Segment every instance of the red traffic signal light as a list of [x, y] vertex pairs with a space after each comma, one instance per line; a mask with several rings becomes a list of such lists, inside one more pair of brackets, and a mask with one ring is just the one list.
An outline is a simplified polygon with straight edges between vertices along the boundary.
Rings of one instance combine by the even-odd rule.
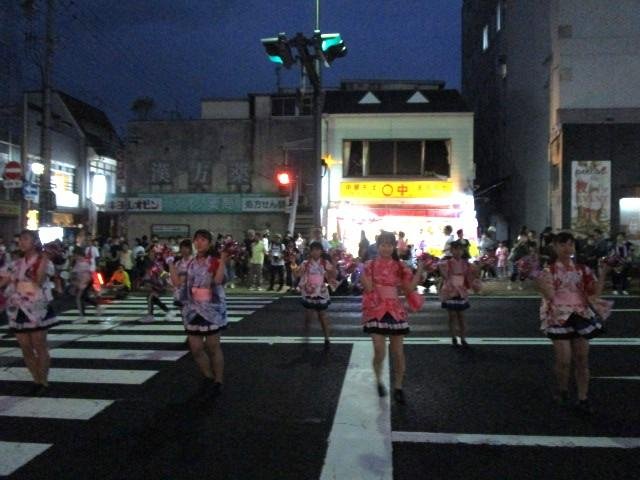
[[287, 171], [278, 171], [276, 174], [276, 178], [279, 185], [282, 186], [287, 186], [291, 184], [291, 176], [289, 172]]

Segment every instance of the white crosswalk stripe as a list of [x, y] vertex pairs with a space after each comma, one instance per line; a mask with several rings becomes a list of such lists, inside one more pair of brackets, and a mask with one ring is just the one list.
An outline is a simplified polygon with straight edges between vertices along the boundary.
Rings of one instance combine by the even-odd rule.
[[33, 459], [45, 451], [52, 446], [52, 444], [17, 442], [10, 442], [0, 441], [0, 476], [7, 476], [13, 473], [19, 468]]
[[[174, 362], [186, 355], [187, 351], [161, 350], [121, 349], [105, 349], [97, 348], [93, 349], [81, 348], [55, 348], [50, 350], [50, 353], [53, 358], [76, 359], [111, 360], [136, 360], [165, 361]], [[21, 358], [21, 352], [19, 348], [8, 348], [4, 349], [0, 349], [0, 358]]]
[[[49, 379], [52, 383], [59, 382], [79, 383], [137, 385], [142, 384], [156, 374], [157, 370], [131, 370], [109, 369], [90, 369], [68, 368], [51, 368], [49, 374]], [[10, 367], [0, 370], [0, 381], [8, 381], [31, 382], [32, 378], [27, 368], [17, 367]]]
[[[185, 335], [178, 309], [173, 305], [173, 297], [162, 297], [162, 301], [171, 309], [168, 315], [156, 308], [155, 321], [143, 324], [136, 321], [147, 315], [147, 303], [145, 298], [130, 297], [103, 305], [101, 314], [96, 317], [94, 308], [88, 307], [83, 323], [77, 323], [80, 317], [77, 309], [69, 310], [58, 316], [61, 323], [50, 330], [48, 335], [53, 363], [49, 377], [52, 390], [51, 396], [33, 397], [18, 395], [6, 395], [7, 390], [15, 391], [17, 385], [29, 385], [32, 379], [22, 360], [22, 353], [14, 338], [2, 338], [0, 347], [0, 417], [10, 417], [19, 422], [29, 419], [49, 419], [75, 421], [86, 421], [108, 408], [117, 404], [112, 388], [139, 388], [156, 375], [161, 367], [177, 361], [188, 354], [184, 346]], [[16, 442], [0, 433], [0, 476], [10, 475], [54, 445], [49, 443]], [[226, 297], [229, 323], [239, 322], [256, 311], [269, 305], [280, 297], [274, 296], [244, 296], [231, 294]], [[82, 385], [109, 386], [109, 397], [101, 399], [82, 398]], [[54, 397], [56, 384], [65, 386], [64, 398]], [[91, 364], [91, 368], [75, 363], [88, 361], [106, 363]], [[64, 367], [56, 366], [56, 360], [65, 360]], [[121, 348], [112, 348], [114, 343], [127, 343]], [[0, 330], [0, 336], [9, 331], [5, 325]], [[151, 345], [159, 343], [168, 346], [158, 349]], [[118, 368], [118, 362], [128, 362], [124, 368]], [[130, 362], [144, 362], [137, 368]], [[38, 439], [34, 432], [34, 442]]]
[[113, 400], [94, 400], [70, 398], [43, 398], [12, 396], [0, 396], [0, 404], [2, 408], [0, 412], [0, 416], [62, 419], [75, 420], [88, 420], [112, 404]]

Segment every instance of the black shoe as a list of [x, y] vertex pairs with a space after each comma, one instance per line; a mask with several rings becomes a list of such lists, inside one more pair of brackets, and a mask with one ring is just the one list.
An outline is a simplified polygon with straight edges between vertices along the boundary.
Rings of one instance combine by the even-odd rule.
[[461, 338], [461, 344], [462, 348], [469, 349], [470, 347], [466, 340], [463, 338]]
[[594, 414], [595, 414], [595, 410], [588, 399], [583, 399], [585, 400], [579, 400], [575, 407], [578, 414], [584, 416], [590, 416]]
[[217, 381], [213, 378], [207, 378], [209, 377], [203, 379], [200, 388], [200, 393], [205, 396], [215, 396], [219, 395], [222, 389], [222, 383]]
[[554, 395], [554, 400], [558, 406], [562, 407], [566, 407], [569, 406], [569, 392], [567, 391], [561, 391]]
[[393, 395], [394, 399], [397, 403], [401, 405], [405, 405], [406, 404], [406, 400], [404, 394], [403, 389], [396, 388]]
[[453, 347], [457, 347], [459, 346], [458, 341], [456, 337], [452, 337], [451, 342]]
[[45, 395], [48, 391], [49, 388], [48, 385], [40, 384], [35, 383], [29, 390], [27, 394], [27, 396], [38, 397]]
[[221, 382], [214, 381], [210, 388], [210, 395], [216, 397], [222, 393], [222, 389], [223, 385]]
[[331, 343], [329, 339], [325, 339], [324, 342], [324, 349], [329, 351]]
[[377, 385], [377, 389], [379, 397], [385, 397], [387, 394], [387, 390], [383, 383], [378, 383]]

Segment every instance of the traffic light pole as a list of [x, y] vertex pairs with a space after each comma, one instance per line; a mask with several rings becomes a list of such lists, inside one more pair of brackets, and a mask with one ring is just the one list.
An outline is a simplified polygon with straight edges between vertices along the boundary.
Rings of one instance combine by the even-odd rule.
[[[316, 0], [316, 28], [312, 37], [308, 38], [298, 32], [294, 38], [288, 39], [285, 33], [281, 32], [277, 37], [263, 38], [261, 41], [270, 60], [290, 69], [297, 61], [301, 63], [313, 88], [313, 154], [314, 158], [312, 171], [313, 181], [311, 192], [312, 217], [314, 226], [323, 227], [324, 210], [322, 204], [322, 114], [324, 99], [322, 84], [322, 62], [328, 67], [334, 59], [346, 56], [347, 49], [339, 33], [328, 33], [322, 34], [320, 30], [320, 0]], [[293, 47], [297, 50], [298, 56], [293, 55]], [[309, 48], [313, 48], [314, 53], [309, 52]]]
[[313, 131], [314, 137], [314, 142], [313, 183], [312, 213], [314, 226], [322, 227], [322, 167], [321, 163], [322, 151], [322, 142], [321, 127], [323, 103], [323, 95], [321, 81], [321, 69], [318, 69], [319, 84], [316, 87], [314, 84], [313, 99], [313, 118], [314, 126]]
[[[312, 207], [313, 211], [313, 220], [314, 226], [322, 227], [322, 167], [321, 163], [322, 151], [322, 118], [323, 102], [322, 79], [322, 71], [320, 58], [316, 54], [315, 63], [315, 68], [318, 80], [314, 85], [313, 104], [314, 134], [314, 163], [313, 176], [314, 182]], [[316, 31], [320, 31], [320, 0], [316, 0]]]

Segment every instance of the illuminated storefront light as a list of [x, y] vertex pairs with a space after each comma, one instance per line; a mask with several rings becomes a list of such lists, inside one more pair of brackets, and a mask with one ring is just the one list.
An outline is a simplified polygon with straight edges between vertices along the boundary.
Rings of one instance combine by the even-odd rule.
[[56, 240], [63, 240], [63, 227], [40, 227], [38, 230], [41, 243], [46, 244], [52, 242]]
[[51, 179], [52, 189], [56, 195], [56, 202], [58, 207], [77, 208], [79, 205], [79, 195], [73, 191], [73, 189], [75, 178], [75, 166], [59, 162], [52, 162]]
[[106, 202], [107, 188], [107, 181], [105, 176], [101, 174], [93, 174], [92, 187], [91, 200], [98, 205], [102, 205]]
[[39, 222], [39, 215], [38, 210], [32, 209], [33, 210], [28, 210], [26, 217], [27, 218], [26, 227], [29, 230], [35, 231], [38, 230]]
[[640, 197], [628, 197], [619, 199], [620, 219], [620, 223], [622, 230], [626, 232], [628, 239], [640, 243]]

